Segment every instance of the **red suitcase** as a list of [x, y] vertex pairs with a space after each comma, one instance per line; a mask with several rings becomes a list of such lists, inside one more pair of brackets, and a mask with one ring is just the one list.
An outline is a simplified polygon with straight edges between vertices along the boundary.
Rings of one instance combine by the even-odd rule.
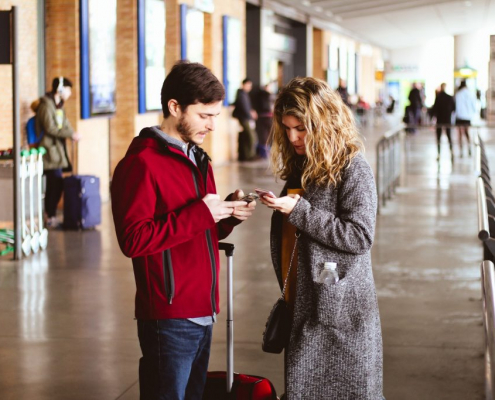
[[276, 392], [272, 383], [266, 378], [250, 375], [238, 374], [233, 372], [233, 300], [232, 291], [233, 261], [234, 245], [229, 243], [220, 243], [218, 247], [226, 252], [227, 260], [227, 371], [220, 371], [208, 372], [207, 379], [203, 396], [203, 400], [277, 400]]

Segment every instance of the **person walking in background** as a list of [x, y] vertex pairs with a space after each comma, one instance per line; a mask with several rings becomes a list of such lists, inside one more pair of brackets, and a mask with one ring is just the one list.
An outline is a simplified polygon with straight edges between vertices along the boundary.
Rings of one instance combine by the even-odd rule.
[[[442, 125], [452, 125], [452, 115], [455, 110], [455, 103], [453, 97], [445, 92], [446, 83], [442, 83], [438, 92], [437, 91], [435, 102], [432, 108], [432, 115], [436, 117], [437, 155], [437, 161], [440, 160]], [[451, 130], [450, 126], [444, 126], [449, 143], [451, 154], [451, 161], [454, 162], [454, 155], [451, 134]]]
[[466, 80], [461, 81], [461, 82], [455, 97], [456, 127], [457, 125], [460, 151], [460, 157], [463, 158], [463, 133], [465, 136], [467, 141], [468, 153], [471, 157], [471, 152], [470, 139], [468, 127], [470, 126], [472, 118], [476, 115], [476, 101], [474, 96], [467, 87]]
[[258, 137], [257, 154], [260, 157], [264, 159], [268, 158], [269, 149], [270, 147], [268, 141], [270, 132], [272, 127], [273, 111], [273, 96], [271, 90], [270, 91], [271, 84], [267, 84], [262, 87], [257, 96], [257, 112], [258, 118], [256, 122], [256, 132]]
[[346, 80], [345, 80], [341, 78], [339, 80], [339, 85], [337, 89], [336, 89], [342, 99], [344, 103], [345, 104], [350, 107], [349, 96], [348, 90], [347, 87]]
[[255, 110], [253, 110], [249, 94], [252, 89], [252, 82], [248, 77], [242, 81], [242, 87], [238, 89], [234, 106], [233, 117], [238, 119], [243, 130], [239, 133], [238, 144], [238, 157], [239, 161], [250, 161], [255, 159], [255, 153], [256, 139], [254, 131], [254, 122], [257, 118], [257, 114]]
[[421, 122], [421, 114], [423, 106], [423, 102], [421, 94], [418, 83], [413, 83], [412, 88], [409, 94], [408, 99], [410, 103], [408, 111], [409, 115], [408, 116], [409, 120], [408, 124], [413, 126], [410, 131], [412, 133], [416, 133], [416, 128]]
[[202, 400], [209, 359], [213, 324], [219, 311], [219, 261], [218, 240], [226, 237], [234, 227], [250, 216], [256, 204], [238, 200], [245, 194], [238, 189], [223, 202], [216, 193], [215, 182], [209, 157], [200, 147], [206, 136], [215, 130], [216, 118], [220, 114], [225, 93], [223, 86], [208, 68], [200, 64], [181, 61], [173, 67], [163, 83], [161, 98], [164, 119], [160, 125], [143, 129], [138, 137], [134, 138], [124, 158], [116, 167], [111, 186], [112, 209], [116, 233], [122, 252], [132, 260], [136, 282], [135, 314], [142, 355], [139, 366], [140, 400], [172, 399], [177, 400]]
[[[370, 251], [374, 236], [377, 203], [376, 190], [372, 170], [362, 154], [363, 145], [355, 125], [352, 113], [337, 93], [324, 81], [313, 78], [295, 78], [282, 89], [275, 102], [271, 158], [274, 173], [286, 182], [279, 198], [260, 197], [261, 202], [273, 210], [271, 225], [271, 253], [276, 276], [281, 288], [290, 267], [288, 303], [294, 310], [289, 344], [286, 350], [286, 396], [287, 400], [306, 399], [333, 399], [382, 400], [382, 335], [375, 286], [372, 272]], [[333, 285], [321, 284], [318, 279], [326, 262], [336, 262], [339, 281]]]
[[80, 140], [80, 137], [73, 129], [67, 118], [64, 108], [65, 102], [70, 98], [72, 91], [72, 82], [68, 79], [61, 76], [53, 79], [51, 91], [39, 99], [39, 105], [32, 107], [36, 113], [35, 123], [37, 136], [41, 135], [40, 146], [44, 147], [47, 151], [43, 156], [44, 172], [46, 179], [45, 208], [46, 218], [46, 226], [50, 228], [55, 228], [59, 226], [59, 222], [56, 216], [57, 206], [61, 198], [63, 191], [63, 179], [62, 174], [63, 170], [68, 171], [72, 170], [66, 147], [66, 139], [72, 139], [74, 142]]

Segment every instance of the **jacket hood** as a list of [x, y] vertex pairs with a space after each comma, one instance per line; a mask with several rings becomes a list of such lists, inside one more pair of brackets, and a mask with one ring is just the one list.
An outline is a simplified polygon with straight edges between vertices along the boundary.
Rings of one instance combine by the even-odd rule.
[[[141, 147], [150, 147], [154, 148], [161, 147], [170, 148], [169, 143], [163, 138], [160, 130], [158, 126], [154, 126], [148, 127], [142, 129], [137, 137], [134, 138], [129, 148], [129, 150]], [[205, 156], [208, 161], [212, 161], [211, 160], [207, 153], [200, 147], [196, 146], [195, 152], [200, 155], [203, 160]]]

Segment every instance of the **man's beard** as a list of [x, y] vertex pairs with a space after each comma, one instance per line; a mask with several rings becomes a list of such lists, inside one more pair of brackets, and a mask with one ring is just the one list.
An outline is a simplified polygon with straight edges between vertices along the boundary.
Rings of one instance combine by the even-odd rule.
[[183, 114], [180, 118], [176, 128], [182, 140], [186, 143], [193, 143], [192, 139], [194, 136], [194, 131], [193, 133], [190, 126], [186, 121], [184, 116]]

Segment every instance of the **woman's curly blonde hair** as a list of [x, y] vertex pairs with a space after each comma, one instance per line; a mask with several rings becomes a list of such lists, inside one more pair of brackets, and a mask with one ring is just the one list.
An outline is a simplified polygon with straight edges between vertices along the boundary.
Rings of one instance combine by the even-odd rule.
[[274, 108], [274, 120], [271, 132], [272, 142], [271, 156], [272, 168], [275, 174], [284, 180], [297, 172], [301, 157], [297, 155], [287, 136], [285, 128], [282, 122], [282, 117], [288, 115], [295, 117], [305, 126], [307, 133], [305, 140], [306, 156], [303, 163], [302, 180], [302, 187], [306, 190], [309, 183], [322, 187], [336, 185], [340, 182], [344, 168], [348, 167], [352, 159], [364, 148], [363, 143], [356, 128], [351, 110], [344, 104], [339, 94], [335, 91], [325, 82], [319, 79], [308, 77], [306, 78], [294, 78], [281, 90], [276, 100]]

